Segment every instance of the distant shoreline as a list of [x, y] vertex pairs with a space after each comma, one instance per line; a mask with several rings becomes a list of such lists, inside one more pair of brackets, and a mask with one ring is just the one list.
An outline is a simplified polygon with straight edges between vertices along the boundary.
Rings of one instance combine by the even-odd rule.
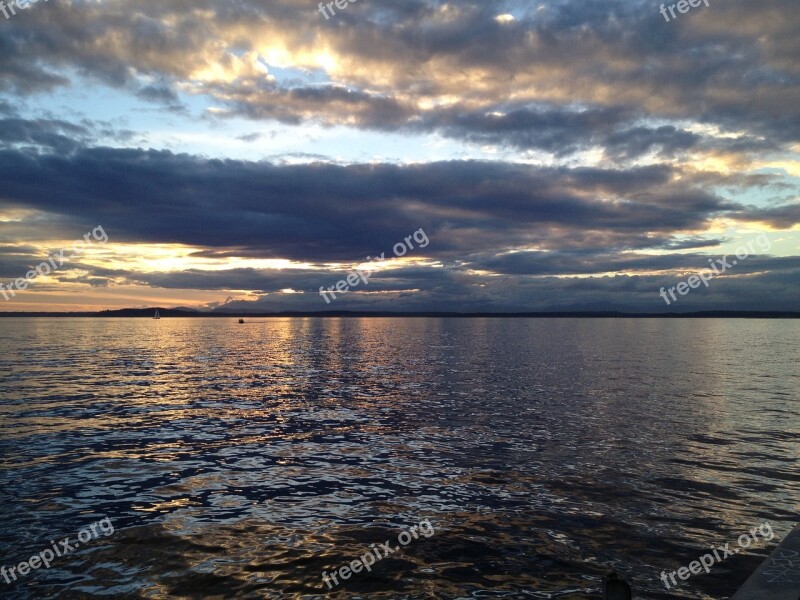
[[162, 318], [285, 318], [289, 317], [302, 318], [650, 318], [725, 318], [748, 319], [800, 319], [800, 312], [774, 311], [700, 311], [680, 313], [632, 313], [608, 311], [520, 312], [508, 313], [486, 312], [467, 313], [426, 311], [412, 312], [364, 311], [330, 311], [310, 312], [294, 311], [257, 313], [239, 312], [203, 312], [152, 307], [145, 309], [126, 309], [95, 312], [0, 312], [0, 318], [44, 317], [51, 318], [152, 318], [157, 308]]

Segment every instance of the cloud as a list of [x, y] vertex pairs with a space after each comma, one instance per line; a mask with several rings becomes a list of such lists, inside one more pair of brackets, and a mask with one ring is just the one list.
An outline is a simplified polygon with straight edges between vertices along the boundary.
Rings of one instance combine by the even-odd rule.
[[66, 121], [49, 119], [28, 120], [17, 118], [0, 119], [0, 146], [31, 146], [49, 151], [54, 151], [60, 154], [69, 154], [95, 138], [88, 127], [71, 123]]
[[[570, 247], [588, 244], [614, 249], [660, 245], [678, 231], [703, 229], [712, 219], [725, 214], [746, 215], [745, 208], [673, 178], [677, 175], [669, 167], [644, 167], [627, 169], [541, 168], [497, 162], [451, 161], [405, 166], [389, 164], [355, 165], [310, 164], [281, 166], [265, 162], [211, 160], [168, 152], [102, 148], [80, 148], [67, 157], [8, 150], [0, 153], [0, 176], [5, 182], [4, 195], [15, 206], [59, 215], [64, 222], [82, 223], [81, 229], [100, 223], [116, 232], [116, 240], [239, 248], [243, 256], [276, 257], [302, 261], [347, 261], [385, 248], [421, 226], [438, 237], [436, 254], [444, 257], [473, 252], [474, 247], [508, 247], [543, 244], [553, 247]], [[647, 189], [648, 193], [635, 198], [632, 192]]]
[[[709, 135], [681, 129], [676, 121], [691, 121], [741, 133], [753, 144], [766, 137], [773, 146], [785, 146], [800, 139], [800, 88], [796, 63], [798, 14], [791, 0], [766, 0], [754, 8], [751, 2], [733, 0], [667, 25], [650, 2], [613, 0], [588, 6], [581, 0], [566, 0], [541, 6], [539, 11], [522, 0], [503, 3], [517, 17], [512, 21], [497, 21], [497, 8], [482, 2], [406, 1], [365, 3], [337, 16], [336, 26], [326, 23], [308, 6], [289, 0], [276, 0], [267, 7], [253, 0], [236, 3], [167, 1], [159, 3], [114, 0], [97, 4], [59, 4], [42, 6], [28, 19], [17, 19], [1, 39], [3, 86], [25, 95], [70, 84], [68, 73], [80, 73], [121, 89], [149, 78], [162, 82], [138, 87], [139, 97], [174, 104], [176, 85], [189, 93], [204, 95], [225, 107], [217, 115], [239, 115], [291, 124], [314, 122], [382, 131], [403, 129], [433, 131], [466, 140], [553, 151], [558, 155], [597, 143], [613, 158], [634, 157], [655, 149], [667, 156], [694, 148]], [[270, 61], [308, 73], [325, 70], [327, 84], [280, 81], [268, 73]], [[661, 120], [661, 125], [642, 125], [648, 119]]]
[[178, 101], [178, 96], [173, 90], [166, 86], [160, 85], [156, 86], [151, 85], [141, 88], [136, 94], [137, 96], [146, 100], [168, 104], [173, 103]]
[[253, 133], [247, 134], [239, 136], [238, 135], [236, 139], [246, 142], [254, 142], [261, 138], [263, 134], [256, 132]]

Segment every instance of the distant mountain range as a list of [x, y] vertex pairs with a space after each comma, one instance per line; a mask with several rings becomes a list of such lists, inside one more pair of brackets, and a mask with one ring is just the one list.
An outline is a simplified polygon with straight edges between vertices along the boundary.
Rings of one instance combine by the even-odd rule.
[[630, 313], [609, 311], [563, 312], [475, 313], [440, 312], [336, 311], [303, 312], [299, 311], [267, 312], [245, 312], [222, 309], [206, 312], [184, 307], [172, 308], [154, 307], [150, 308], [131, 308], [93, 312], [0, 312], [0, 317], [33, 317], [152, 318], [157, 308], [162, 318], [234, 318], [319, 317], [440, 317], [463, 318], [800, 318], [800, 312], [736, 311], [706, 311], [679, 313]]

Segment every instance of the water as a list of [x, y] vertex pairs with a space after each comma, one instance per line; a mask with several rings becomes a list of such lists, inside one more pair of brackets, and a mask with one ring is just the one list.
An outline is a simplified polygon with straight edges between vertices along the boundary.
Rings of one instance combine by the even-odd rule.
[[[614, 569], [633, 585], [636, 598], [723, 598], [733, 593], [774, 545], [762, 542], [667, 591], [659, 578], [767, 521], [778, 536], [790, 531], [800, 509], [800, 476], [797, 465], [800, 431], [800, 322], [780, 320], [266, 319], [239, 325], [230, 319], [0, 319], [0, 564], [12, 566], [107, 516], [115, 528], [9, 585], [0, 578], [0, 596], [11, 598], [362, 598], [597, 598], [602, 575]], [[427, 517], [435, 531], [329, 591], [320, 576], [348, 563]]]

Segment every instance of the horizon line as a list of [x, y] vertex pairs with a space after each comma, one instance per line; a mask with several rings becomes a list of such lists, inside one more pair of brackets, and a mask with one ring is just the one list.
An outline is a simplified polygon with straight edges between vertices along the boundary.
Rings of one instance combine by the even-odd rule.
[[151, 314], [158, 309], [162, 318], [271, 318], [292, 317], [315, 318], [349, 318], [426, 317], [455, 318], [727, 318], [800, 318], [800, 311], [713, 310], [654, 313], [601, 310], [541, 311], [517, 311], [511, 312], [483, 311], [466, 312], [446, 311], [351, 311], [344, 310], [332, 311], [214, 312], [205, 312], [188, 309], [172, 309], [160, 307], [144, 308], [107, 309], [100, 311], [30, 311], [0, 312], [0, 318], [29, 317], [58, 318], [85, 318], [89, 317], [110, 318], [152, 318]]

